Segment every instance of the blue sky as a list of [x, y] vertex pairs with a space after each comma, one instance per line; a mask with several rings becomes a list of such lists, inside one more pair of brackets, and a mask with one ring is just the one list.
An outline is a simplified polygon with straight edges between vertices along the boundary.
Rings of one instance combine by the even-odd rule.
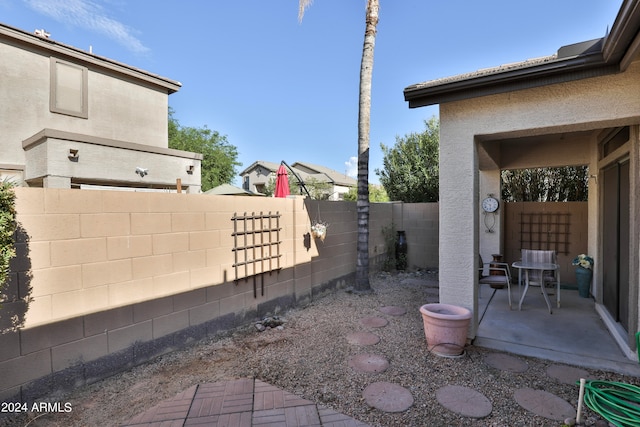
[[[298, 0], [153, 0], [0, 0], [0, 22], [27, 31], [46, 29], [52, 39], [181, 82], [183, 88], [168, 99], [181, 125], [215, 129], [239, 149], [240, 170], [257, 160], [317, 163], [351, 175], [354, 171], [357, 148], [358, 85], [364, 26], [365, 0], [315, 0], [300, 24], [297, 19]], [[559, 47], [604, 36], [614, 21], [623, 0], [575, 0], [520, 2], [501, 0], [470, 1], [382, 0], [374, 60], [371, 123], [370, 182], [379, 182], [373, 170], [382, 167], [380, 144], [393, 145], [397, 137], [424, 130], [424, 120], [438, 114], [437, 106], [409, 110], [403, 98], [403, 89], [411, 84], [555, 53]]]

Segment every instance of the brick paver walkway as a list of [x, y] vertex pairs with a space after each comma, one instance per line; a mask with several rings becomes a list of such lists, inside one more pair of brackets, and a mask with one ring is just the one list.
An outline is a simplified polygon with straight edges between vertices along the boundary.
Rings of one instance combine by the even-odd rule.
[[276, 426], [299, 427], [303, 426], [358, 427], [369, 427], [364, 423], [299, 397], [259, 380], [249, 379], [239, 379], [213, 383], [196, 385], [163, 402], [147, 411], [131, 419], [122, 426], [151, 426], [173, 427], [184, 426], [229, 426], [246, 427], [259, 426], [263, 427]]

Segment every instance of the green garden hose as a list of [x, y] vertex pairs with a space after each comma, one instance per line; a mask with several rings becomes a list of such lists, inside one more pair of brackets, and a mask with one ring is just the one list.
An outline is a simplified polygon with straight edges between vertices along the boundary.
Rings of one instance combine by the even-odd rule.
[[585, 382], [584, 399], [584, 403], [592, 410], [600, 415], [608, 421], [618, 427], [636, 427], [640, 426], [640, 387], [626, 383], [591, 380]]

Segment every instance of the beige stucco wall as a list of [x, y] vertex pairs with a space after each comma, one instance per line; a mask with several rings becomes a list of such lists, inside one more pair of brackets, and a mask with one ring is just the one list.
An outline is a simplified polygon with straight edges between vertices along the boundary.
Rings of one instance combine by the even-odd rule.
[[315, 245], [311, 250], [294, 251], [301, 240], [293, 237], [303, 235], [308, 229], [308, 216], [301, 199], [243, 198], [220, 196], [104, 191], [44, 190], [17, 188], [17, 219], [30, 237], [29, 246], [32, 270], [31, 287], [31, 302], [26, 316], [25, 328], [50, 322], [221, 283], [235, 278], [231, 219], [234, 213], [279, 211], [283, 215], [282, 230], [282, 269], [290, 268], [297, 264], [308, 262], [317, 252]]
[[[7, 317], [14, 315], [25, 325], [0, 337], [0, 399], [6, 400], [18, 395], [23, 402], [66, 387], [78, 386], [145, 361], [194, 341], [251, 321], [257, 317], [307, 303], [320, 293], [352, 284], [356, 262], [357, 220], [355, 202], [310, 201], [299, 197], [282, 199], [269, 198], [35, 188], [17, 188], [18, 255], [12, 263], [8, 294], [17, 298], [4, 301], [0, 313], [1, 327], [7, 327]], [[280, 212], [281, 269], [252, 279], [236, 281], [232, 216]], [[432, 267], [420, 263], [422, 250], [411, 242], [427, 241], [437, 246], [437, 236], [430, 235], [437, 220], [437, 204], [414, 204], [403, 210], [393, 203], [373, 203], [370, 208], [370, 268], [374, 272], [386, 249], [382, 229], [393, 223], [404, 223], [411, 232], [410, 253], [415, 252], [415, 267]], [[330, 224], [324, 242], [309, 237], [310, 225], [314, 220]]]
[[[168, 95], [179, 89], [180, 84], [135, 68], [5, 26], [0, 24], [0, 97], [0, 178], [10, 177], [22, 185], [68, 188], [90, 183], [94, 184], [163, 189], [176, 189], [176, 180], [180, 179], [185, 192], [200, 193], [200, 166], [201, 156], [168, 149]], [[53, 112], [50, 104], [57, 74], [53, 73], [55, 61], [86, 69], [86, 114], [76, 116]], [[136, 166], [149, 169], [151, 174], [142, 180], [135, 173]], [[69, 161], [69, 149], [80, 150], [80, 158]], [[48, 133], [55, 132], [57, 140], [47, 140]]]
[[[29, 285], [31, 301], [23, 323], [27, 328], [85, 314], [227, 282], [245, 276], [242, 267], [236, 277], [232, 216], [259, 213], [280, 213], [281, 269], [298, 269], [306, 273], [296, 278], [297, 286], [309, 293], [312, 284], [324, 283], [355, 271], [357, 225], [355, 202], [309, 201], [297, 196], [285, 199], [155, 193], [132, 193], [116, 191], [85, 191], [50, 189], [17, 188], [17, 220], [30, 238], [28, 245], [31, 274]], [[437, 263], [437, 204], [409, 204], [394, 213], [393, 208], [402, 204], [371, 204], [370, 235], [370, 254], [373, 259], [387, 251], [382, 230], [394, 221], [405, 225], [409, 239], [410, 267], [434, 267]], [[305, 238], [313, 221], [329, 223], [328, 237], [324, 242]]]
[[0, 126], [3, 130], [0, 143], [0, 157], [4, 163], [25, 164], [24, 153], [21, 146], [23, 141], [45, 128], [60, 129], [65, 131], [159, 147], [167, 147], [168, 133], [167, 121], [168, 101], [168, 94], [157, 89], [150, 88], [108, 73], [95, 67], [89, 66], [88, 79], [88, 119], [84, 119], [50, 112], [49, 107], [50, 81], [50, 54], [32, 51], [0, 41], [0, 55], [3, 59], [0, 64]]
[[[182, 190], [191, 193], [199, 193], [201, 180], [201, 155], [182, 151], [159, 147], [151, 147], [141, 144], [127, 143], [82, 135], [46, 129], [32, 138], [27, 139], [23, 145], [27, 166], [24, 175], [26, 181], [35, 186], [42, 177], [56, 177], [62, 185], [43, 185], [47, 187], [70, 188], [71, 180], [76, 184], [93, 184], [112, 185], [126, 183], [143, 187], [153, 187], [158, 189], [175, 188], [177, 180], [181, 181]], [[139, 167], [148, 171], [144, 176], [135, 172]], [[72, 151], [76, 157], [70, 157]]]
[[[442, 302], [458, 304], [473, 309], [475, 322], [477, 326], [477, 293], [475, 268], [479, 251], [485, 256], [491, 253], [500, 253], [501, 227], [494, 233], [484, 233], [482, 225], [480, 201], [487, 193], [500, 194], [498, 168], [516, 165], [520, 167], [588, 163], [592, 173], [598, 169], [596, 135], [603, 128], [625, 125], [637, 125], [640, 121], [640, 66], [636, 61], [622, 74], [581, 80], [514, 92], [469, 99], [440, 105], [440, 163], [440, 298]], [[589, 205], [589, 230], [598, 230], [598, 189], [594, 179], [590, 184]], [[545, 150], [526, 150], [525, 146], [518, 147], [518, 141], [525, 137], [537, 137], [544, 141], [546, 136], [555, 142]], [[509, 139], [510, 146], [487, 160], [484, 143]], [[589, 238], [589, 254], [598, 255], [598, 237]], [[640, 186], [636, 176], [631, 188]], [[556, 137], [562, 134], [570, 136], [567, 140]], [[471, 327], [470, 336], [475, 336], [475, 326]], [[571, 145], [571, 149], [566, 149], [565, 142]], [[638, 236], [634, 236], [636, 249]], [[632, 200], [632, 207], [638, 203]]]

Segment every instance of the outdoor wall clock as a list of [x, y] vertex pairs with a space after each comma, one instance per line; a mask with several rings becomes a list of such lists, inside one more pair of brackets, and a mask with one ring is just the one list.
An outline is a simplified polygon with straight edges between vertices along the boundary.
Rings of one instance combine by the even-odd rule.
[[482, 201], [482, 207], [484, 211], [488, 213], [492, 213], [496, 212], [499, 207], [499, 201], [491, 195], [490, 195]]
[[499, 207], [499, 202], [492, 194], [488, 194], [488, 196], [482, 201], [481, 205], [484, 212], [484, 223], [486, 228], [486, 232], [491, 233], [495, 230], [492, 229], [494, 228], [496, 219], [495, 218], [496, 212]]

